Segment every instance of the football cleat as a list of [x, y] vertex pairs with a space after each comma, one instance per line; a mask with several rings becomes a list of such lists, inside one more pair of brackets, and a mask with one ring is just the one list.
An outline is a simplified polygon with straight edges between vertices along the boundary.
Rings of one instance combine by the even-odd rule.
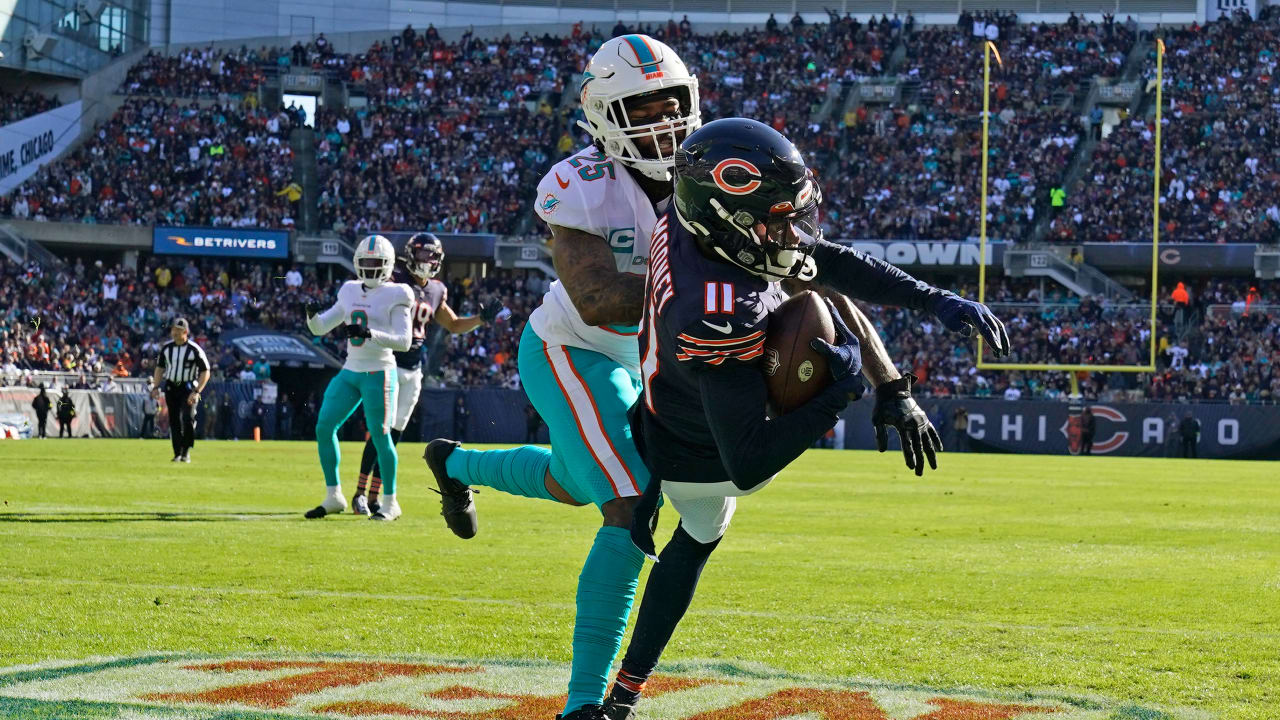
[[181, 460], [181, 456], [179, 455], [175, 455], [171, 460], [171, 462], [180, 462]]
[[364, 494], [357, 494], [352, 498], [351, 507], [353, 513], [359, 515], [370, 515], [370, 507], [367, 499]]
[[602, 710], [603, 716], [606, 720], [634, 720], [637, 716], [635, 707], [637, 707], [635, 701], [629, 704], [610, 698], [608, 698]]
[[581, 707], [574, 711], [563, 715], [557, 714], [557, 720], [607, 720], [607, 716], [604, 713], [600, 705], [591, 704]]
[[320, 505], [305, 513], [304, 517], [307, 519], [318, 519], [323, 518], [330, 514], [339, 514], [346, 510], [347, 506], [345, 499], [339, 494], [330, 494]]
[[446, 460], [453, 450], [460, 446], [460, 442], [444, 439], [436, 439], [427, 444], [424, 454], [424, 458], [435, 478], [442, 503], [442, 515], [452, 532], [460, 538], [467, 539], [474, 537], [478, 531], [478, 523], [471, 488], [455, 479], [448, 476], [446, 468]]
[[191, 463], [190, 454], [189, 456], [189, 451], [183, 453], [179, 458], [182, 463]]
[[380, 504], [379, 509], [373, 512], [370, 516], [369, 520], [380, 521], [393, 521], [399, 518], [402, 513], [397, 501], [393, 498], [388, 501], [384, 496], [384, 501]]

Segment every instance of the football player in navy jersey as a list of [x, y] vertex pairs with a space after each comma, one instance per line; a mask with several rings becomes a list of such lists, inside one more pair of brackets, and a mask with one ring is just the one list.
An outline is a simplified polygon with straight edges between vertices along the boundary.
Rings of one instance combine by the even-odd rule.
[[[767, 387], [759, 366], [771, 313], [785, 298], [778, 283], [785, 280], [812, 281], [852, 298], [933, 313], [947, 328], [968, 334], [976, 327], [998, 356], [1007, 354], [1009, 342], [1004, 327], [986, 307], [915, 279], [890, 264], [823, 240], [817, 215], [822, 193], [795, 146], [775, 130], [752, 120], [733, 118], [712, 122], [686, 137], [676, 156], [673, 206], [655, 225], [640, 336], [643, 395], [633, 410], [632, 433], [652, 478], [633, 514], [632, 539], [651, 558], [655, 553], [651, 527], [662, 493], [680, 514], [680, 523], [650, 575], [631, 642], [604, 710], [611, 719], [631, 718], [643, 686], [691, 601], [703, 567], [731, 521], [737, 497], [756, 492], [836, 424], [838, 412], [862, 393], [860, 345], [833, 308], [838, 343], [814, 339], [810, 345], [829, 359], [832, 383], [808, 403], [780, 417], [766, 417]], [[942, 449], [937, 433], [910, 395], [912, 375], [875, 381], [877, 437], [883, 437], [885, 424], [898, 428], [910, 467], [921, 473], [925, 459], [936, 469], [935, 451]]]

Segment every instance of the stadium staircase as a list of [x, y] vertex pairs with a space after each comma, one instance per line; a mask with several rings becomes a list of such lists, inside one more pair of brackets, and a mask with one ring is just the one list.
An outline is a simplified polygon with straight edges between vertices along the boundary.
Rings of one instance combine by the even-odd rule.
[[552, 280], [558, 279], [554, 266], [550, 247], [546, 244], [539, 242], [521, 242], [517, 239], [500, 240], [496, 243], [494, 252], [495, 266], [501, 268], [534, 269], [540, 271]]
[[1076, 294], [1085, 297], [1104, 298], [1115, 303], [1126, 304], [1138, 303], [1142, 300], [1127, 288], [1086, 263], [1074, 263], [1065, 256], [1066, 248], [1054, 246], [1019, 246], [1006, 249], [1003, 260], [1006, 275], [1012, 277], [1046, 277], [1056, 281]]
[[15, 263], [24, 266], [29, 262], [34, 261], [47, 271], [55, 270], [63, 266], [63, 262], [54, 254], [35, 241], [23, 237], [11, 224], [0, 225], [0, 253]]

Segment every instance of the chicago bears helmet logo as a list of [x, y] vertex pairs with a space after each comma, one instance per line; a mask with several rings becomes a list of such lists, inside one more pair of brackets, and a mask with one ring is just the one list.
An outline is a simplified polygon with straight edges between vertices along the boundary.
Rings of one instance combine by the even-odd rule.
[[[718, 163], [712, 171], [712, 178], [718, 187], [728, 193], [736, 195], [743, 195], [751, 193], [760, 187], [762, 183], [758, 178], [762, 176], [758, 168], [750, 162], [742, 159], [734, 158], [729, 158]], [[744, 175], [748, 178], [745, 183], [739, 183], [731, 182], [727, 176], [729, 171], [736, 168], [742, 172], [733, 173], [738, 177], [734, 179], [743, 179]]]

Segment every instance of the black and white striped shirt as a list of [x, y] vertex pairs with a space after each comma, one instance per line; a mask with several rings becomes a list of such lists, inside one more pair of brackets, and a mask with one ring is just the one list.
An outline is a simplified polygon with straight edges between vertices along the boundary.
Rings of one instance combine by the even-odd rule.
[[189, 340], [180, 346], [172, 341], [166, 342], [159, 351], [158, 366], [164, 370], [164, 378], [167, 382], [180, 384], [195, 381], [202, 372], [210, 368], [206, 354], [195, 342]]

